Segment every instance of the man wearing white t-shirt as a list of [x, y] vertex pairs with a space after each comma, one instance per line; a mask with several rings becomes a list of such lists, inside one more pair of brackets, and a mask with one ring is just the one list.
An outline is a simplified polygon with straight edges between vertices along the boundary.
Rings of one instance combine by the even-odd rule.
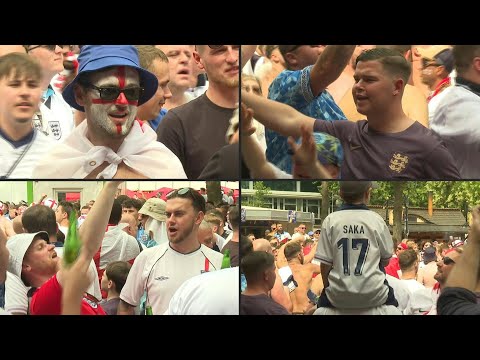
[[49, 149], [53, 141], [32, 127], [32, 117], [38, 109], [41, 93], [40, 83], [42, 74], [39, 65], [26, 54], [16, 53], [11, 53], [0, 57], [0, 151], [2, 158], [0, 165], [0, 178], [31, 178], [33, 168]]
[[68, 45], [24, 45], [29, 56], [35, 59], [41, 67], [43, 76], [41, 83], [41, 88], [43, 92], [41, 101], [39, 101], [40, 107], [40, 111], [34, 116], [34, 126], [50, 138], [57, 141], [64, 141], [70, 134], [74, 128], [73, 109], [66, 103], [61, 94], [55, 92], [50, 83], [54, 76], [58, 74], [64, 70], [63, 59], [64, 48]]
[[142, 251], [136, 259], [130, 271], [126, 282], [120, 295], [121, 300], [118, 309], [118, 314], [127, 315], [133, 315], [135, 307], [139, 305], [142, 296], [146, 291], [146, 304], [147, 310], [151, 309], [154, 315], [164, 314], [175, 291], [189, 278], [211, 271], [219, 270], [221, 266], [223, 255], [199, 243], [197, 235], [199, 226], [203, 220], [205, 211], [205, 201], [201, 194], [190, 188], [183, 188], [173, 192], [168, 198], [165, 211], [167, 230], [168, 242]]
[[279, 243], [285, 243], [292, 238], [290, 234], [286, 231], [283, 230], [283, 225], [280, 223], [278, 223], [277, 226], [277, 230], [275, 234], [275, 237], [278, 239]]

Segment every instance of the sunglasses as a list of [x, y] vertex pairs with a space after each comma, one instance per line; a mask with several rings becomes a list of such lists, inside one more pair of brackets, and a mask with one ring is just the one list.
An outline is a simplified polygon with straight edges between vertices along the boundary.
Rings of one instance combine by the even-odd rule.
[[58, 46], [63, 49], [65, 47], [69, 45], [38, 45], [28, 49], [27, 48], [27, 52], [31, 51], [37, 48], [41, 47], [51, 51], [55, 51], [56, 47]]
[[320, 234], [321, 232], [320, 231], [316, 231], [315, 234]]
[[455, 264], [455, 261], [449, 257], [448, 256], [444, 256], [446, 257], [442, 257], [444, 258], [442, 259], [444, 264], [447, 265]]
[[81, 84], [88, 88], [94, 89], [98, 91], [102, 100], [111, 101], [115, 100], [119, 97], [120, 93], [124, 93], [127, 100], [132, 101], [138, 101], [142, 94], [143, 94], [144, 88], [140, 87], [135, 87], [122, 89], [115, 87], [98, 87], [92, 84], [86, 83]]
[[191, 196], [193, 196], [193, 192], [196, 191], [190, 188], [186, 187], [185, 187], [172, 192], [165, 197], [168, 199], [169, 199], [175, 196], [188, 194]]

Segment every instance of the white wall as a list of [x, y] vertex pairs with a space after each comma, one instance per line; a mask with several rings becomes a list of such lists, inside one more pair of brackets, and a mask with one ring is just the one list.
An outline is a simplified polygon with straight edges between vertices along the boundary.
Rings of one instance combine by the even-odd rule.
[[27, 201], [27, 181], [0, 181], [0, 201], [8, 201], [12, 202], [17, 203], [22, 200]]
[[[81, 192], [81, 204], [83, 205], [90, 200], [96, 198], [103, 185], [102, 181], [33, 181], [34, 202], [38, 201], [44, 193], [51, 198], [56, 198], [57, 191], [64, 191]], [[202, 187], [206, 187], [205, 181], [127, 181], [122, 186], [130, 190], [136, 190], [149, 191], [158, 189], [164, 187], [176, 188], [187, 187], [191, 187], [198, 190]], [[27, 181], [0, 181], [0, 201], [9, 201], [17, 203], [21, 200], [27, 201]], [[220, 185], [233, 189], [239, 189], [239, 182], [230, 182], [222, 181]]]
[[[191, 187], [198, 190], [202, 187], [206, 187], [205, 181], [126, 181], [126, 188], [130, 190], [152, 191], [163, 187], [176, 188]], [[239, 182], [233, 182], [221, 181], [221, 186], [225, 186], [232, 189], [239, 189]]]

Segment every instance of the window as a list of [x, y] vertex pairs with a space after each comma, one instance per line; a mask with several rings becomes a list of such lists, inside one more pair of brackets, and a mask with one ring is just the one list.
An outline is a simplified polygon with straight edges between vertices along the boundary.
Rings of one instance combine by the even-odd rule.
[[58, 200], [59, 201], [65, 201], [72, 202], [81, 201], [81, 191], [69, 190], [58, 190], [54, 189], [55, 195], [55, 196]]
[[275, 199], [271, 198], [266, 198], [265, 197], [264, 202], [262, 207], [267, 208], [273, 208], [273, 200]]
[[282, 198], [277, 198], [276, 201], [276, 207], [274, 208], [281, 210], [285, 209], [284, 208], [284, 199]]
[[272, 190], [281, 191], [296, 191], [296, 182], [294, 181], [288, 180], [286, 181], [278, 180], [276, 181], [264, 181], [263, 184], [268, 187]]
[[285, 201], [284, 209], [287, 210], [297, 210], [297, 204], [296, 199], [291, 199], [287, 198], [283, 201]]
[[242, 181], [241, 184], [241, 188], [244, 189], [249, 189], [250, 187], [249, 188], [250, 182], [248, 181]]
[[321, 181], [309, 182], [311, 181], [300, 181], [300, 192], [312, 192], [319, 193], [319, 191], [318, 187], [321, 187]]

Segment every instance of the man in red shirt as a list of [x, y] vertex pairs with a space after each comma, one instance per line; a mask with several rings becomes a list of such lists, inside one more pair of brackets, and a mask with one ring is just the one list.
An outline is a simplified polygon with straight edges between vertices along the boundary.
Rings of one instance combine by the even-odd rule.
[[[30, 315], [60, 315], [62, 311], [62, 290], [65, 285], [63, 275], [64, 269], [54, 249], [54, 245], [49, 243], [49, 237], [47, 232], [41, 231], [36, 233], [15, 235], [9, 239], [7, 245], [10, 255], [8, 270], [22, 279], [25, 285], [37, 288], [30, 303]], [[97, 231], [106, 227], [119, 182], [107, 182], [97, 198], [87, 218], [79, 230], [80, 236], [83, 244], [76, 262], [83, 264], [87, 267], [100, 246], [104, 236], [104, 231]], [[80, 314], [85, 315], [105, 315], [104, 311], [93, 296], [85, 294], [82, 300]]]

